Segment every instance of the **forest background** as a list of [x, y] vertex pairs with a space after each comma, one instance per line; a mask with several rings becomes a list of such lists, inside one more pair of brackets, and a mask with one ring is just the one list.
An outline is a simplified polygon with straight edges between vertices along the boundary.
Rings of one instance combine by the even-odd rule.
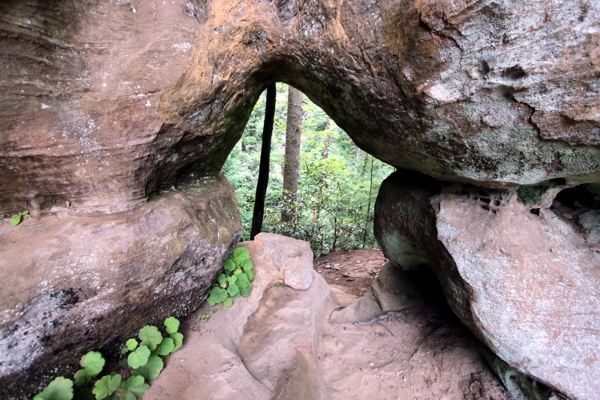
[[[358, 148], [346, 133], [317, 106], [304, 95], [302, 107], [302, 126], [297, 203], [293, 204], [282, 192], [288, 93], [288, 86], [278, 82], [269, 174], [262, 231], [277, 233], [309, 242], [316, 257], [335, 251], [377, 247], [373, 232], [373, 211], [376, 197], [381, 183], [394, 169]], [[223, 172], [235, 189], [244, 229], [242, 240], [249, 240], [259, 168], [266, 98], [266, 92], [263, 92], [253, 110], [242, 137], [230, 154], [223, 168]], [[280, 221], [282, 211], [294, 212], [295, 217], [285, 222]]]

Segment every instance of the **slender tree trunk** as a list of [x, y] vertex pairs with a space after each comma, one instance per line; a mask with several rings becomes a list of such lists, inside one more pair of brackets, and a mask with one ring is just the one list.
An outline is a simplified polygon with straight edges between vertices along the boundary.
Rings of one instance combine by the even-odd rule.
[[259, 173], [255, 199], [250, 238], [253, 240], [257, 233], [261, 233], [264, 214], [265, 199], [268, 184], [272, 131], [273, 133], [274, 118], [276, 102], [276, 85], [273, 83], [267, 87], [267, 95], [265, 109], [265, 114], [262, 138], [261, 155], [259, 167]]
[[368, 200], [368, 205], [367, 207], [363, 234], [363, 238], [362, 249], [364, 249], [365, 245], [366, 238], [367, 232], [367, 224], [369, 217], [371, 204], [371, 200], [373, 183], [373, 169], [374, 157], [371, 156], [371, 163], [370, 182]]
[[331, 120], [329, 116], [328, 115], [325, 130], [328, 131], [326, 139], [325, 138], [324, 148], [322, 156], [323, 159], [327, 159], [328, 155], [328, 150], [331, 136], [329, 131], [330, 127], [330, 122]]
[[283, 207], [281, 214], [281, 223], [293, 221], [296, 215], [297, 192], [298, 188], [299, 170], [299, 162], [301, 139], [302, 113], [302, 102], [303, 96], [301, 92], [289, 85], [288, 100], [288, 106], [286, 128], [286, 139], [284, 160], [283, 181], [283, 197], [287, 199], [291, 207]]

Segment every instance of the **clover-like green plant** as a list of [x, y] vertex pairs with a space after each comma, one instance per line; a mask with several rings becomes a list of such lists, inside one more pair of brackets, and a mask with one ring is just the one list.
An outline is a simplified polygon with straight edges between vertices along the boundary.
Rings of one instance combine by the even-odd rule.
[[[56, 378], [45, 388], [43, 392], [35, 396], [33, 400], [61, 400], [82, 399], [137, 400], [142, 399], [149, 386], [148, 382], [157, 378], [164, 366], [163, 358], [181, 347], [183, 343], [183, 335], [178, 331], [180, 323], [176, 318], [168, 317], [164, 323], [167, 336], [164, 337], [156, 326], [144, 326], [138, 333], [139, 342], [134, 338], [127, 340], [125, 346], [121, 352], [121, 356], [128, 356], [119, 363], [121, 368], [120, 373], [113, 371], [103, 376], [99, 376], [104, 368], [106, 362], [102, 354], [96, 351], [90, 351], [83, 356], [80, 361], [81, 369], [74, 374], [75, 383], [78, 389], [73, 389], [73, 380], [62, 377]], [[123, 380], [123, 373], [130, 376], [127, 380]]]
[[239, 247], [234, 250], [232, 254], [225, 262], [223, 266], [223, 273], [219, 274], [216, 282], [211, 290], [207, 301], [211, 307], [221, 303], [226, 307], [231, 307], [233, 303], [233, 299], [241, 296], [246, 298], [250, 295], [254, 278], [254, 274], [252, 271], [253, 266], [249, 252], [245, 247]]
[[47, 386], [43, 392], [35, 396], [33, 400], [71, 400], [73, 397], [73, 381], [69, 379], [62, 377], [57, 377]]
[[24, 210], [24, 211], [20, 213], [15, 215], [10, 219], [9, 223], [11, 227], [14, 227], [18, 225], [23, 221], [29, 218], [30, 217], [29, 212], [28, 210]]

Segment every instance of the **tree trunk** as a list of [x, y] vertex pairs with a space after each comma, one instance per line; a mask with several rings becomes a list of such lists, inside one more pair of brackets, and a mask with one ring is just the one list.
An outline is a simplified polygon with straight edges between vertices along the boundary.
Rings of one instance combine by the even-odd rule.
[[293, 221], [296, 215], [297, 192], [298, 188], [299, 170], [299, 162], [301, 138], [302, 114], [302, 107], [303, 93], [289, 85], [288, 100], [288, 106], [286, 128], [286, 139], [284, 160], [283, 181], [283, 198], [290, 207], [284, 206], [281, 213], [281, 223]]
[[253, 240], [256, 234], [261, 233], [264, 214], [265, 199], [268, 184], [272, 131], [273, 133], [274, 118], [276, 102], [276, 86], [274, 82], [267, 87], [267, 91], [264, 122], [262, 138], [261, 155], [259, 167], [259, 172], [252, 221], [250, 238]]
[[328, 150], [330, 139], [331, 136], [329, 131], [330, 127], [330, 122], [331, 120], [329, 116], [327, 116], [327, 121], [325, 129], [328, 132], [325, 140], [323, 153], [322, 156], [323, 159], [327, 159], [328, 155]]

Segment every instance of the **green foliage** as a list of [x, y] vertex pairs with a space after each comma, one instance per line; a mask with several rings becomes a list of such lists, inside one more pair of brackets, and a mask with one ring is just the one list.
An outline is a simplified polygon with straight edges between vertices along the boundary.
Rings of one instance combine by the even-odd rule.
[[182, 347], [183, 341], [183, 334], [182, 334], [178, 332], [174, 332], [176, 333], [172, 333], [170, 336], [174, 343], [174, 347], [173, 351], [175, 351]]
[[[287, 86], [279, 83], [271, 155], [269, 185], [267, 190], [263, 231], [278, 233], [310, 242], [313, 251], [316, 256], [334, 251], [376, 247], [376, 242], [373, 233], [373, 209], [377, 193], [382, 181], [393, 171], [392, 167], [370, 156], [358, 148], [347, 135], [317, 106], [305, 98], [303, 109], [301, 164], [297, 203], [293, 204], [282, 192], [282, 168], [284, 157], [285, 127], [287, 106]], [[233, 149], [222, 171], [235, 188], [244, 229], [242, 240], [249, 240], [249, 236], [259, 167], [265, 99], [263, 94], [256, 105], [240, 142]], [[281, 224], [281, 210], [294, 210], [296, 217], [288, 223]]]
[[[252, 271], [253, 265], [251, 260], [249, 251], [243, 247], [239, 247], [234, 250], [229, 259], [224, 262], [224, 272], [218, 275], [217, 282], [211, 290], [207, 301], [211, 307], [221, 303], [227, 308], [233, 306], [233, 298], [241, 297], [248, 297], [251, 292], [254, 275]], [[206, 322], [212, 314], [212, 310], [209, 316], [208, 314], [201, 316], [202, 322]]]
[[138, 343], [136, 339], [134, 338], [132, 338], [128, 340], [127, 339], [126, 346], [129, 351], [131, 351], [135, 350], [138, 345]]
[[160, 345], [157, 347], [158, 353], [158, 354], [162, 356], [166, 356], [170, 354], [170, 353], [174, 351], [175, 344], [172, 338], [168, 337], [169, 338], [164, 338]]
[[49, 384], [43, 392], [35, 396], [33, 400], [71, 400], [73, 397], [73, 382], [69, 379], [62, 377], [57, 377]]
[[91, 376], [87, 375], [83, 369], [78, 371], [77, 371], [74, 376], [76, 385], [78, 386], [82, 386], [90, 382], [92, 378]]
[[[146, 326], [141, 329], [138, 335], [142, 342], [138, 347], [138, 341], [134, 337], [126, 341], [126, 345], [121, 352], [121, 356], [129, 353], [128, 357], [119, 361], [120, 373], [113, 371], [101, 377], [97, 376], [102, 370], [106, 362], [100, 352], [90, 351], [81, 358], [80, 363], [83, 368], [73, 375], [78, 388], [74, 398], [81, 400], [85, 399], [136, 400], [142, 399], [149, 386], [146, 382], [157, 378], [164, 366], [163, 358], [183, 346], [183, 335], [177, 331], [181, 323], [176, 318], [170, 317], [164, 321], [165, 330], [168, 335], [165, 339], [156, 326]], [[73, 398], [73, 380], [62, 377], [58, 377], [48, 385], [45, 390], [33, 398], [37, 400], [69, 400]], [[127, 376], [133, 375], [128, 380], [122, 381], [122, 372]], [[151, 352], [150, 346], [154, 346], [155, 351]]]
[[26, 210], [14, 216], [10, 219], [9, 223], [11, 227], [14, 227], [18, 225], [23, 221], [29, 218], [30, 216], [28, 210]]
[[147, 346], [142, 345], [130, 353], [127, 359], [127, 363], [132, 369], [136, 369], [146, 364], [150, 356], [151, 352]]
[[81, 358], [80, 364], [84, 369], [85, 374], [92, 377], [100, 373], [105, 365], [105, 361], [101, 353], [94, 351], [90, 351]]
[[166, 328], [166, 332], [170, 334], [177, 332], [179, 328], [180, 323], [177, 319], [173, 317], [170, 317], [165, 320], [164, 324]]
[[118, 391], [119, 399], [122, 400], [137, 400], [142, 399], [144, 394], [150, 386], [145, 382], [145, 379], [141, 376], [132, 376], [122, 383], [121, 387]]
[[141, 346], [147, 346], [151, 351], [155, 350], [158, 344], [160, 344], [163, 339], [161, 334], [156, 326], [145, 326], [140, 330], [138, 335], [141, 340]]
[[122, 377], [119, 373], [114, 375], [108, 375], [103, 377], [95, 383], [92, 393], [96, 396], [96, 399], [101, 400], [107, 397], [113, 393], [120, 385]]
[[203, 314], [199, 315], [199, 319], [200, 319], [202, 323], [206, 323], [214, 313], [215, 312], [211, 310], [209, 313], [205, 314]]
[[162, 359], [157, 355], [155, 355], [150, 357], [147, 363], [143, 366], [135, 370], [134, 369], [134, 374], [140, 376], [144, 377], [148, 381], [153, 380], [157, 378], [164, 366]]

